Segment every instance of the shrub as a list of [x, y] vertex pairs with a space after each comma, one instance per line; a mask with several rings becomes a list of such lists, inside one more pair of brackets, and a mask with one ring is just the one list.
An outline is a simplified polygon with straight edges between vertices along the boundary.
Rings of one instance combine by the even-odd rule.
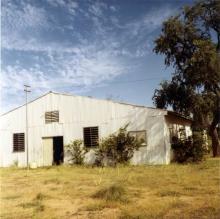
[[41, 193], [38, 193], [34, 199], [31, 201], [33, 202], [23, 203], [18, 206], [22, 206], [24, 208], [34, 208], [35, 212], [39, 212], [44, 211], [44, 205], [42, 203], [43, 200], [46, 196]]
[[95, 198], [102, 199], [108, 201], [124, 201], [126, 200], [125, 195], [126, 193], [124, 187], [123, 187], [120, 185], [115, 184], [105, 188], [103, 188], [97, 191], [92, 197]]
[[74, 164], [82, 165], [84, 162], [85, 155], [87, 152], [87, 151], [82, 145], [82, 141], [80, 140], [75, 140], [70, 143], [71, 144], [65, 145], [66, 152], [70, 157], [70, 161]]
[[19, 160], [14, 160], [12, 165], [10, 166], [13, 167], [18, 167], [19, 162], [17, 161]]
[[118, 163], [126, 163], [131, 159], [133, 155], [135, 150], [136, 150], [140, 147], [143, 142], [142, 141], [138, 141], [135, 137], [129, 135], [127, 131], [128, 124], [124, 127], [119, 129], [117, 133], [116, 134], [112, 134], [108, 137], [101, 140], [99, 144], [99, 148], [96, 151], [96, 159], [95, 164], [100, 166], [104, 166], [108, 165], [110, 166], [114, 166]]
[[204, 147], [204, 142], [202, 134], [200, 131], [194, 131], [193, 134], [193, 136], [188, 138], [189, 139], [179, 139], [177, 138], [173, 139], [173, 143], [171, 146], [174, 152], [174, 161], [181, 163], [188, 162], [197, 162], [202, 160], [206, 151], [206, 150]]

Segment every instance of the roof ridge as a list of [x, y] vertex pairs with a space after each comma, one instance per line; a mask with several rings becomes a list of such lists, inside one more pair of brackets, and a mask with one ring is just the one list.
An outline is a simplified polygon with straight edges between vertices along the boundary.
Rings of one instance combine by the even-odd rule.
[[[136, 107], [142, 107], [144, 108], [157, 110], [164, 111], [168, 111], [164, 109], [162, 109], [151, 107], [146, 107], [148, 106], [134, 104], [123, 102], [113, 100], [101, 99], [91, 97], [87, 96], [84, 96], [76, 95], [68, 93], [64, 93], [53, 91], [49, 91], [40, 96], [32, 100], [27, 103], [28, 104], [29, 104], [47, 95], [53, 93], [51, 94], [64, 95], [75, 97], [80, 97], [93, 99], [101, 101], [106, 101], [119, 104], [128, 105]], [[21, 105], [0, 115], [1, 116], [5, 115], [13, 111], [26, 105], [26, 104], [22, 104], [24, 105]]]
[[167, 111], [166, 109], [162, 109], [151, 107], [146, 106], [142, 105], [135, 104], [123, 102], [118, 101], [114, 100], [110, 100], [104, 99], [94, 98], [90, 96], [72, 95], [74, 94], [67, 93], [63, 93], [51, 91], [52, 93], [56, 94], [65, 95], [77, 97], [77, 96], [80, 97], [93, 99], [102, 101], [106, 101], [120, 104], [128, 105], [137, 107], [141, 107], [145, 108], [158, 110], [163, 111]]

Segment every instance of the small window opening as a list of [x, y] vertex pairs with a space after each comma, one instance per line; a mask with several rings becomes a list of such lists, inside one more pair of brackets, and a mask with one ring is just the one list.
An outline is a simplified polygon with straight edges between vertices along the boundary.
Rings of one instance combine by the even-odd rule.
[[59, 111], [49, 111], [51, 112], [46, 112], [45, 115], [45, 123], [48, 123], [59, 122]]
[[147, 144], [147, 137], [146, 130], [143, 130], [139, 131], [129, 131], [129, 135], [135, 137], [135, 139], [136, 139], [141, 142], [143, 146], [146, 146]]
[[98, 127], [86, 127], [83, 129], [84, 139], [84, 145], [87, 147], [94, 147], [98, 146], [99, 142], [99, 132]]
[[14, 133], [13, 136], [13, 152], [24, 152], [25, 150], [25, 134], [23, 133]]

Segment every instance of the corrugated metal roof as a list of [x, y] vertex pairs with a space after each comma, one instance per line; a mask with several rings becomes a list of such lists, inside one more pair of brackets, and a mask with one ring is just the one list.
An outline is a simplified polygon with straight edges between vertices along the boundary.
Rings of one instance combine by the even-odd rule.
[[[32, 103], [32, 102], [36, 101], [41, 98], [47, 95], [53, 93], [51, 94], [61, 95], [72, 96], [76, 97], [79, 96], [84, 98], [88, 98], [102, 101], [106, 101], [118, 104], [129, 105], [129, 106], [140, 107], [150, 109], [159, 110], [164, 112], [168, 112], [167, 110], [163, 109], [156, 108], [144, 106], [143, 105], [139, 105], [128, 103], [126, 103], [118, 101], [111, 100], [101, 99], [85, 96], [75, 95], [67, 93], [63, 93], [50, 91], [37, 98], [28, 102], [28, 104]], [[1, 116], [5, 115], [9, 113], [26, 105], [27, 104], [23, 104], [23, 105], [17, 107], [7, 112], [2, 114]]]
[[181, 118], [186, 120], [193, 121], [193, 119], [182, 115], [178, 113], [173, 111], [167, 110], [167, 113], [168, 115], [177, 116]]

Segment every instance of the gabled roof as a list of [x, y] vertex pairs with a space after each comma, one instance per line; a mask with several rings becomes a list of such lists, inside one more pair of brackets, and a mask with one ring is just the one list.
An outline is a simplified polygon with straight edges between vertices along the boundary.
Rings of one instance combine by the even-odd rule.
[[[52, 93], [54, 92], [50, 91], [46, 93], [41, 96], [36, 98], [32, 100], [27, 103], [28, 104], [29, 104], [45, 96], [51, 93]], [[11, 112], [22, 107], [26, 105], [26, 104], [22, 104], [24, 105], [21, 105], [9, 111], [2, 114], [1, 116], [2, 116]]]
[[[144, 106], [143, 105], [139, 105], [127, 103], [122, 102], [118, 101], [111, 100], [101, 99], [85, 96], [76, 95], [64, 93], [55, 92], [51, 91], [48, 92], [39, 97], [34, 99], [34, 100], [29, 101], [28, 104], [29, 104], [47, 95], [52, 93], [53, 94], [61, 95], [72, 96], [76, 97], [79, 96], [84, 98], [88, 98], [103, 101], [107, 101], [120, 104], [132, 106], [136, 107], [140, 107], [148, 109], [152, 109], [161, 111], [165, 112], [169, 112], [167, 110], [163, 109], [156, 108]], [[23, 104], [23, 105], [17, 107], [7, 112], [2, 114], [1, 116], [5, 115], [9, 113], [26, 105], [27, 104]]]

